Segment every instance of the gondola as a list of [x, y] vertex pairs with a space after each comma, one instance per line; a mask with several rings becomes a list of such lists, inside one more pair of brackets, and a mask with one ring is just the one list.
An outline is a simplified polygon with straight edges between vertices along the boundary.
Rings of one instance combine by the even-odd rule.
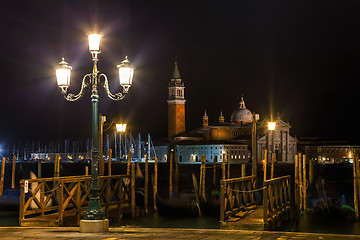
[[195, 217], [199, 216], [199, 207], [195, 200], [195, 195], [192, 193], [181, 193], [176, 196], [172, 196], [172, 198], [163, 198], [158, 195], [156, 195], [157, 207], [158, 214], [161, 216], [172, 217]]

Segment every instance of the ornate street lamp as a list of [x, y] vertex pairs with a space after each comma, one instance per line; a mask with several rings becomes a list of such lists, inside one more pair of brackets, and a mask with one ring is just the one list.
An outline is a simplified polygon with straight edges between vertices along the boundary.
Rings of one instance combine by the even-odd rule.
[[99, 122], [98, 109], [98, 104], [99, 98], [98, 91], [98, 87], [101, 86], [105, 89], [108, 97], [113, 100], [118, 101], [123, 99], [131, 86], [133, 77], [134, 69], [135, 69], [130, 63], [127, 57], [125, 59], [121, 64], [117, 66], [119, 73], [119, 82], [122, 87], [122, 91], [114, 94], [110, 93], [108, 80], [106, 75], [101, 73], [100, 75], [97, 69], [98, 55], [101, 53], [100, 46], [101, 35], [97, 34], [91, 34], [88, 36], [89, 44], [89, 50], [92, 56], [93, 66], [92, 73], [86, 74], [83, 78], [81, 88], [78, 94], [67, 93], [67, 90], [70, 84], [71, 67], [63, 58], [56, 70], [56, 74], [58, 86], [61, 88], [61, 92], [67, 101], [75, 101], [83, 97], [86, 88], [91, 86], [92, 116], [92, 139], [91, 162], [91, 171], [90, 196], [88, 204], [88, 208], [85, 212], [83, 218], [85, 220], [105, 220], [105, 215], [101, 208], [99, 193], [99, 181], [98, 177], [99, 157], [98, 120]]
[[119, 133], [123, 133], [127, 130], [126, 129], [127, 124], [116, 124], [116, 131]]

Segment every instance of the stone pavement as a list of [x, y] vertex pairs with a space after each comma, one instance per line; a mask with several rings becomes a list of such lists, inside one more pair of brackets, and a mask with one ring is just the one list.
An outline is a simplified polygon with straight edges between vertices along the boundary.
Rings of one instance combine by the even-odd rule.
[[153, 239], [159, 240], [168, 239], [185, 239], [198, 240], [202, 239], [211, 240], [219, 239], [224, 240], [240, 239], [245, 240], [301, 240], [347, 240], [360, 239], [360, 235], [346, 235], [332, 234], [310, 233], [288, 232], [260, 231], [234, 230], [202, 229], [185, 229], [163, 228], [130, 228], [126, 227], [116, 228], [110, 228], [110, 231], [106, 233], [79, 233], [78, 227], [51, 227], [47, 228], [13, 227], [0, 227], [0, 240], [27, 239], [47, 239], [45, 240], [58, 239], [60, 240], [65, 239], [90, 239], [115, 240], [130, 239], [128, 240]]

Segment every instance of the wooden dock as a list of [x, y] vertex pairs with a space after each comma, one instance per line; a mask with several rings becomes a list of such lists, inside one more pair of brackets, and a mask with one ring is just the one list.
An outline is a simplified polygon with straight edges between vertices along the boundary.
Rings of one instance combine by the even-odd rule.
[[[237, 178], [222, 180], [221, 185], [220, 214], [220, 228], [225, 229], [254, 230], [273, 230], [283, 222], [291, 219], [290, 196], [290, 176], [285, 176], [264, 181], [263, 189], [255, 189], [256, 183], [256, 176], [249, 176], [247, 177]], [[261, 191], [263, 196], [262, 205], [258, 205], [255, 192]]]
[[263, 212], [263, 208], [262, 206], [258, 206], [258, 207], [252, 210], [241, 212], [239, 212], [225, 222], [221, 222], [221, 226], [220, 227], [221, 229], [236, 230], [265, 230], [265, 226]]

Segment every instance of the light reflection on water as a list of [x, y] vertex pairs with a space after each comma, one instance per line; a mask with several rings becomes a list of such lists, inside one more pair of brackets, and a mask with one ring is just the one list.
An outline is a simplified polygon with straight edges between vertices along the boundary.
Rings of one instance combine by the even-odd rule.
[[306, 213], [300, 217], [300, 221], [298, 226], [296, 226], [295, 222], [291, 222], [283, 225], [277, 230], [284, 231], [307, 232], [323, 233], [342, 234], [351, 234], [360, 235], [360, 222], [356, 222], [352, 217], [338, 216], [325, 213], [320, 214], [318, 213]]

